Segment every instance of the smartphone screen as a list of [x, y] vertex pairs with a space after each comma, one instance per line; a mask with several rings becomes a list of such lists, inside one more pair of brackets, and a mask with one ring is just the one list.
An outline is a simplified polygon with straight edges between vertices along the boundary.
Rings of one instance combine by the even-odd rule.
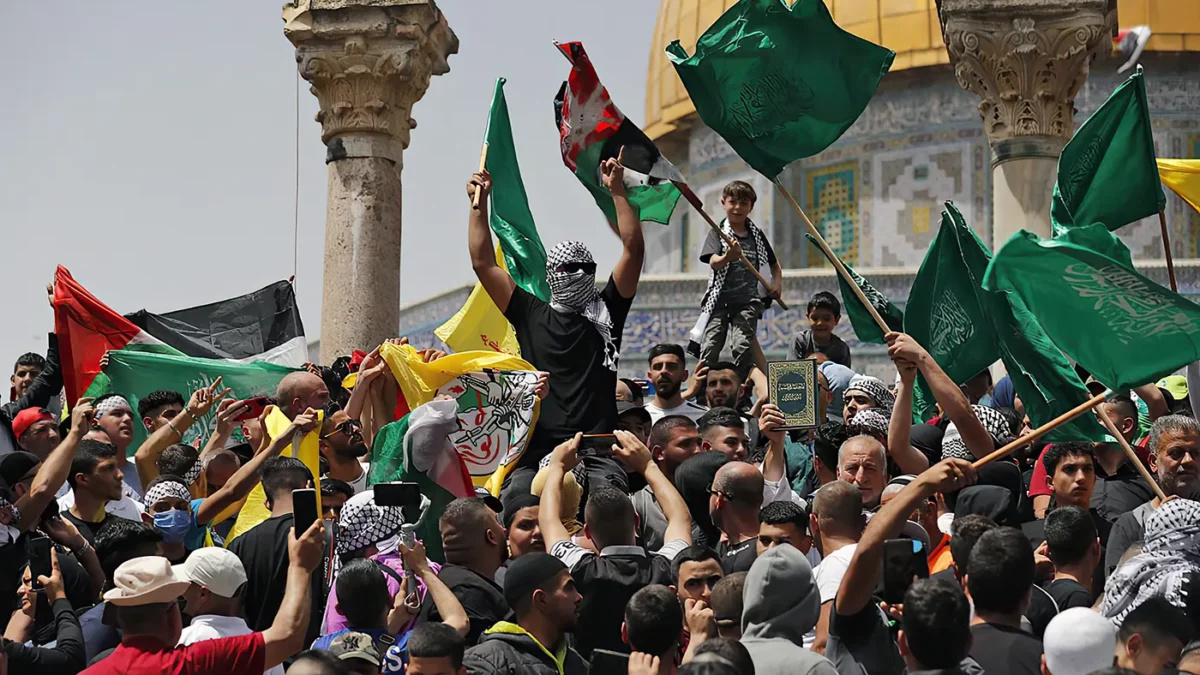
[[383, 506], [398, 507], [402, 508], [402, 518], [405, 523], [415, 523], [420, 517], [421, 496], [419, 484], [410, 482], [391, 482], [387, 483], [380, 483], [373, 486], [376, 504]]
[[39, 576], [50, 577], [52, 573], [51, 548], [51, 540], [45, 535], [29, 536], [28, 543], [29, 562], [31, 577], [31, 585], [34, 590], [42, 590], [42, 585], [38, 580]]
[[581, 439], [579, 448], [576, 455], [581, 458], [590, 457], [598, 457], [605, 458], [612, 457], [612, 445], [617, 442], [615, 435], [607, 434], [602, 435], [586, 436]]
[[882, 596], [885, 602], [892, 604], [902, 603], [906, 592], [916, 578], [928, 578], [929, 574], [926, 553], [920, 541], [909, 539], [893, 539], [885, 542], [884, 549], [882, 584]]
[[250, 398], [246, 400], [247, 406], [247, 410], [240, 414], [234, 421], [244, 421], [258, 418], [266, 407], [268, 399], [264, 396]]
[[301, 536], [315, 522], [320, 518], [317, 508], [317, 494], [315, 488], [292, 490], [293, 504], [294, 526], [297, 537]]

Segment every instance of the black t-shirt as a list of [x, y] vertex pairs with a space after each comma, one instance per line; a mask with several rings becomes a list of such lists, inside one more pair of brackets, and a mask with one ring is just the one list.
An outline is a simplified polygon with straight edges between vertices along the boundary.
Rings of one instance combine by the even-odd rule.
[[[247, 578], [243, 595], [243, 610], [249, 627], [254, 631], [261, 631], [270, 627], [281, 605], [285, 592], [289, 564], [288, 535], [293, 525], [293, 514], [286, 514], [267, 519], [239, 536], [228, 547], [242, 562]], [[320, 567], [313, 573], [311, 583], [312, 611], [305, 644], [311, 644], [319, 634], [326, 596]]]
[[863, 672], [872, 675], [900, 675], [905, 672], [905, 664], [892, 637], [888, 622], [878, 605], [878, 599], [874, 598], [854, 615], [838, 615], [835, 598], [830, 610], [829, 632], [825, 655], [840, 673], [852, 673]]
[[1064, 578], [1051, 581], [1044, 585], [1044, 589], [1054, 600], [1060, 612], [1076, 607], [1090, 608], [1093, 604], [1094, 600], [1090, 591], [1073, 579]]
[[[438, 576], [454, 594], [468, 616], [470, 625], [469, 632], [465, 637], [467, 646], [474, 646], [482, 633], [499, 621], [508, 620], [512, 613], [499, 586], [491, 580], [466, 567], [453, 564], [445, 564], [441, 569]], [[442, 618], [431, 598], [426, 598], [421, 611], [422, 621], [441, 622]]]
[[1103, 470], [1097, 461], [1096, 466], [1097, 477], [1090, 503], [1091, 508], [1111, 524], [1123, 514], [1129, 512], [1154, 498], [1154, 492], [1133, 466], [1128, 462], [1123, 463], [1111, 476], [1103, 475]]
[[[758, 281], [744, 262], [730, 260], [726, 268], [726, 273], [718, 301], [721, 306], [741, 307], [759, 296]], [[750, 222], [748, 221], [746, 235], [734, 233], [746, 257], [756, 270], [764, 264], [756, 253], [755, 238], [749, 228]], [[724, 240], [714, 231], [710, 229], [700, 254], [700, 261], [707, 265], [713, 255], [722, 253], [725, 249]], [[765, 233], [761, 233], [764, 245], [766, 264], [773, 265], [776, 261], [775, 254]]]
[[60, 512], [60, 516], [72, 522], [89, 544], [94, 546], [95, 540], [95, 535], [108, 519], [110, 517], [107, 512], [103, 513], [104, 517], [99, 521], [86, 521], [77, 517], [68, 511], [65, 510]]
[[1040, 640], [1018, 629], [994, 624], [979, 624], [971, 627], [973, 639], [970, 655], [984, 670], [987, 675], [1041, 675], [1041, 666], [1042, 644]]
[[[548, 303], [516, 286], [504, 315], [514, 327], [523, 359], [549, 374], [549, 393], [541, 403], [540, 413], [529, 448], [520, 462], [522, 466], [533, 466], [556, 445], [576, 433], [610, 433], [618, 426], [614, 394], [618, 373], [605, 365], [605, 343], [595, 326], [582, 314], [555, 311]], [[616, 347], [620, 349], [621, 337], [632, 299], [622, 297], [611, 277], [601, 293], [611, 319], [611, 336]]]
[[757, 538], [751, 538], [733, 546], [724, 541], [718, 544], [717, 551], [720, 558], [724, 574], [728, 575], [738, 572], [748, 572], [757, 557]]

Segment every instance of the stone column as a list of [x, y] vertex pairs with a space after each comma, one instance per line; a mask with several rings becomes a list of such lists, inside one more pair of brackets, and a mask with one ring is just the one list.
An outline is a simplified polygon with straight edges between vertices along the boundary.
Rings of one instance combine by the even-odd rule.
[[1050, 236], [1050, 207], [1058, 156], [1073, 132], [1074, 98], [1087, 77], [1089, 65], [1096, 54], [1109, 47], [1112, 17], [1107, 15], [1109, 0], [939, 0], [939, 10], [944, 37], [957, 80], [963, 88], [981, 97], [979, 108], [992, 149], [993, 188], [992, 231], [994, 250], [1021, 228], [1045, 236]]
[[458, 40], [433, 0], [298, 0], [284, 6], [285, 35], [295, 46], [299, 70], [319, 102], [318, 120], [327, 149], [328, 190], [321, 333], [321, 362], [326, 363], [355, 349], [369, 349], [396, 335], [399, 328], [401, 244], [401, 176], [403, 153], [416, 122], [410, 115], [413, 104], [423, 96], [433, 76], [449, 72], [448, 56], [458, 51]]

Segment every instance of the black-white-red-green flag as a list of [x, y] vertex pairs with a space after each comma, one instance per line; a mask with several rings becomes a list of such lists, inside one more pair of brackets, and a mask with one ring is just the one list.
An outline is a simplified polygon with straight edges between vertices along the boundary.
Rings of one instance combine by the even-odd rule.
[[630, 201], [641, 220], [666, 224], [682, 193], [672, 181], [684, 182], [683, 176], [636, 124], [622, 114], [599, 79], [581, 42], [571, 42], [556, 45], [572, 63], [572, 70], [555, 98], [555, 109], [563, 161], [592, 195], [611, 224], [617, 222], [611, 194], [602, 184], [600, 166], [606, 159], [618, 157], [623, 148], [622, 161], [625, 168], [625, 181]]

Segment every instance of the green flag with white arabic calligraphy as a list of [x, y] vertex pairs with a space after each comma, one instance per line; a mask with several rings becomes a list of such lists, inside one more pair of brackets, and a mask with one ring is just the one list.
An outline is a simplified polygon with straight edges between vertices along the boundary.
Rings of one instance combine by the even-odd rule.
[[[838, 275], [839, 290], [842, 296], [842, 304], [858, 339], [863, 342], [884, 343], [884, 334], [874, 320], [865, 305], [861, 302], [851, 286], [842, 276]], [[886, 323], [892, 330], [901, 331], [903, 326], [903, 312], [863, 277], [855, 272], [849, 265], [842, 261], [846, 269]], [[816, 239], [810, 234], [805, 235], [816, 246]]]
[[1020, 297], [1053, 342], [1112, 391], [1123, 390], [1153, 382], [1187, 364], [1200, 359], [1200, 306], [1142, 276], [1132, 265], [1129, 252], [1103, 224], [1072, 228], [1050, 241], [1025, 231], [1017, 232], [996, 254], [985, 272], [984, 287], [990, 290], [1010, 290]]

